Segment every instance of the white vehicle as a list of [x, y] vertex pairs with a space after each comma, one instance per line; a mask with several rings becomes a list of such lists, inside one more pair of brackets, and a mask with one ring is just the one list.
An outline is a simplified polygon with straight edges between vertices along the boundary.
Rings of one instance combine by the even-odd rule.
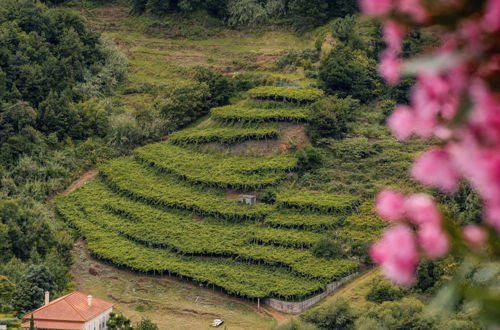
[[213, 327], [218, 327], [224, 323], [224, 321], [220, 319], [214, 319], [211, 325]]

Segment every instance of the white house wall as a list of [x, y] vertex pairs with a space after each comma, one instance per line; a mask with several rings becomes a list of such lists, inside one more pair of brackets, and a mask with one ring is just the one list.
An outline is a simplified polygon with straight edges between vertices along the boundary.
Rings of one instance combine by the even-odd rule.
[[84, 330], [105, 330], [107, 329], [106, 324], [110, 317], [109, 315], [112, 311], [112, 307], [91, 320], [86, 322], [84, 328]]

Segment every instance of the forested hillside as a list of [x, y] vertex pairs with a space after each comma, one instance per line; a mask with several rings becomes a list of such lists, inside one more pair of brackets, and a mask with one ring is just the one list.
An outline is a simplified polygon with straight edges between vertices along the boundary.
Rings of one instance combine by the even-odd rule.
[[[0, 312], [20, 315], [42, 304], [45, 289], [57, 297], [74, 288], [69, 269], [74, 262], [71, 250], [76, 239], [82, 237], [94, 257], [141, 274], [172, 276], [253, 301], [268, 297], [298, 302], [322, 291], [329, 282], [372, 266], [367, 250], [386, 225], [373, 211], [373, 197], [383, 186], [392, 186], [404, 191], [422, 190], [408, 176], [410, 163], [426, 144], [415, 139], [403, 144], [394, 139], [384, 125], [396, 103], [406, 103], [413, 80], [409, 77], [390, 87], [378, 76], [377, 63], [384, 44], [379, 23], [359, 16], [356, 0], [209, 0], [134, 0], [127, 2], [0, 0], [0, 305]], [[370, 322], [390, 322], [373, 316], [384, 310], [396, 314], [412, 305], [416, 314], [388, 327], [420, 324], [421, 328], [437, 326], [440, 322], [424, 321], [421, 311], [431, 292], [455, 271], [456, 259], [421, 263], [416, 289], [402, 291], [382, 281], [371, 282], [352, 312], [348, 302], [328, 303], [302, 315], [299, 327], [332, 328], [327, 316], [348, 313], [346, 328], [353, 327], [356, 317], [369, 310]], [[464, 186], [454, 198], [432, 192], [461, 223], [478, 222], [478, 196]], [[430, 30], [416, 30], [403, 40], [403, 56], [415, 55], [436, 43]], [[67, 195], [54, 196], [90, 167], [99, 169], [99, 178]], [[464, 327], [478, 328], [473, 310], [456, 316]], [[236, 201], [240, 194], [257, 195], [257, 204], [247, 205]]]

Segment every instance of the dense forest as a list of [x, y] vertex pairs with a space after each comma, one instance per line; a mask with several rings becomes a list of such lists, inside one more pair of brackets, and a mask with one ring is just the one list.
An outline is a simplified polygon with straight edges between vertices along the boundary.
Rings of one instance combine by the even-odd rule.
[[[69, 270], [73, 262], [71, 252], [77, 232], [57, 217], [52, 202], [53, 197], [86, 170], [107, 160], [129, 154], [133, 148], [162, 139], [166, 135], [187, 126], [233, 100], [242, 101], [244, 91], [262, 85], [272, 85], [278, 82], [267, 73], [231, 75], [201, 66], [190, 67], [186, 72], [189, 82], [176, 85], [146, 84], [124, 87], [128, 77], [128, 60], [111, 41], [90, 28], [88, 21], [76, 11], [67, 7], [78, 5], [77, 1], [0, 0], [0, 310], [22, 314], [40, 306], [45, 289], [58, 297], [73, 288]], [[415, 141], [403, 145], [393, 140], [383, 125], [396, 103], [406, 103], [413, 80], [407, 77], [394, 87], [387, 86], [377, 73], [377, 63], [384, 44], [379, 22], [359, 19], [356, 0], [179, 0], [133, 0], [127, 4], [132, 15], [149, 18], [158, 26], [169, 15], [187, 17], [201, 15], [228, 29], [290, 29], [299, 34], [308, 33], [316, 38], [315, 47], [284, 52], [273, 61], [273, 70], [281, 72], [302, 72], [325, 95], [306, 104], [310, 115], [305, 126], [311, 146], [292, 150], [298, 160], [294, 187], [310, 190], [354, 195], [369, 201], [384, 184], [397, 185], [405, 189], [416, 188], [415, 183], [406, 177], [413, 155], [422, 149], [422, 143]], [[419, 280], [414, 290], [398, 289], [384, 282], [375, 282], [367, 299], [375, 303], [358, 314], [344, 301], [306, 312], [298, 322], [285, 325], [287, 329], [317, 327], [321, 329], [428, 328], [479, 328], [473, 312], [462, 311], [447, 323], [426, 319], [422, 312], [424, 304], [415, 297], [429, 295], [453, 272], [456, 260], [451, 259], [422, 263], [419, 268]], [[340, 234], [317, 243], [313, 248], [316, 258], [344, 253], [371, 267], [367, 252], [371, 238], [353, 243], [349, 236]], [[432, 192], [462, 224], [479, 222], [478, 197], [464, 185], [454, 198]], [[150, 108], [131, 113], [120, 110], [109, 96], [142, 92], [155, 96]], [[407, 57], [421, 52], [435, 43], [432, 32], [417, 29], [404, 40], [402, 56]], [[225, 130], [227, 142], [261, 135], [250, 125], [243, 138]], [[263, 201], [276, 201], [276, 188], [267, 188], [261, 197]], [[184, 138], [190, 141], [199, 139], [183, 131], [173, 135], [181, 146]], [[398, 320], [382, 316], [385, 312], [405, 316]], [[267, 126], [264, 137], [279, 135]], [[328, 44], [329, 36], [335, 41]]]

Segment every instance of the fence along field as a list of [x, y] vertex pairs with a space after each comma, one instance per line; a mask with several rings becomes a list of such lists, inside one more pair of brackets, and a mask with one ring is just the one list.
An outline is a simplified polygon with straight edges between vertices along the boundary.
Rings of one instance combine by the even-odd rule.
[[[256, 156], [234, 156], [199, 151], [196, 146], [203, 143], [233, 143], [250, 139], [260, 139], [258, 130], [274, 129], [266, 138], [275, 138], [280, 135], [278, 126], [263, 124], [246, 128], [234, 125], [226, 117], [218, 126], [202, 129], [190, 128], [174, 133], [167, 142], [156, 143], [136, 149], [133, 156], [115, 159], [100, 167], [101, 178], [79, 189], [70, 195], [57, 197], [56, 204], [59, 214], [78, 229], [86, 239], [89, 250], [98, 257], [137, 271], [174, 275], [208, 285], [216, 286], [229, 293], [249, 298], [273, 297], [290, 301], [303, 300], [323, 291], [329, 282], [340, 279], [358, 271], [358, 262], [341, 257], [330, 259], [315, 256], [311, 249], [316, 243], [327, 238], [327, 232], [339, 232], [343, 238], [360, 230], [366, 221], [356, 221], [355, 213], [359, 211], [360, 200], [353, 196], [308, 192], [287, 188], [286, 175], [297, 167], [297, 160], [292, 155], [282, 154], [270, 157]], [[257, 99], [271, 99], [277, 102], [293, 103], [295, 107], [257, 108], [259, 101], [253, 102], [252, 108], [224, 107], [212, 110], [212, 114], [230, 112], [235, 119], [239, 112], [243, 118], [253, 112], [259, 119], [254, 121], [287, 121], [307, 120], [308, 109], [304, 105], [320, 97], [322, 92], [311, 88], [284, 88], [267, 86], [249, 91], [247, 96]], [[239, 192], [258, 191], [269, 186], [279, 186], [275, 203], [247, 205], [226, 198], [226, 190], [230, 188]], [[288, 111], [292, 116], [282, 116]]]

